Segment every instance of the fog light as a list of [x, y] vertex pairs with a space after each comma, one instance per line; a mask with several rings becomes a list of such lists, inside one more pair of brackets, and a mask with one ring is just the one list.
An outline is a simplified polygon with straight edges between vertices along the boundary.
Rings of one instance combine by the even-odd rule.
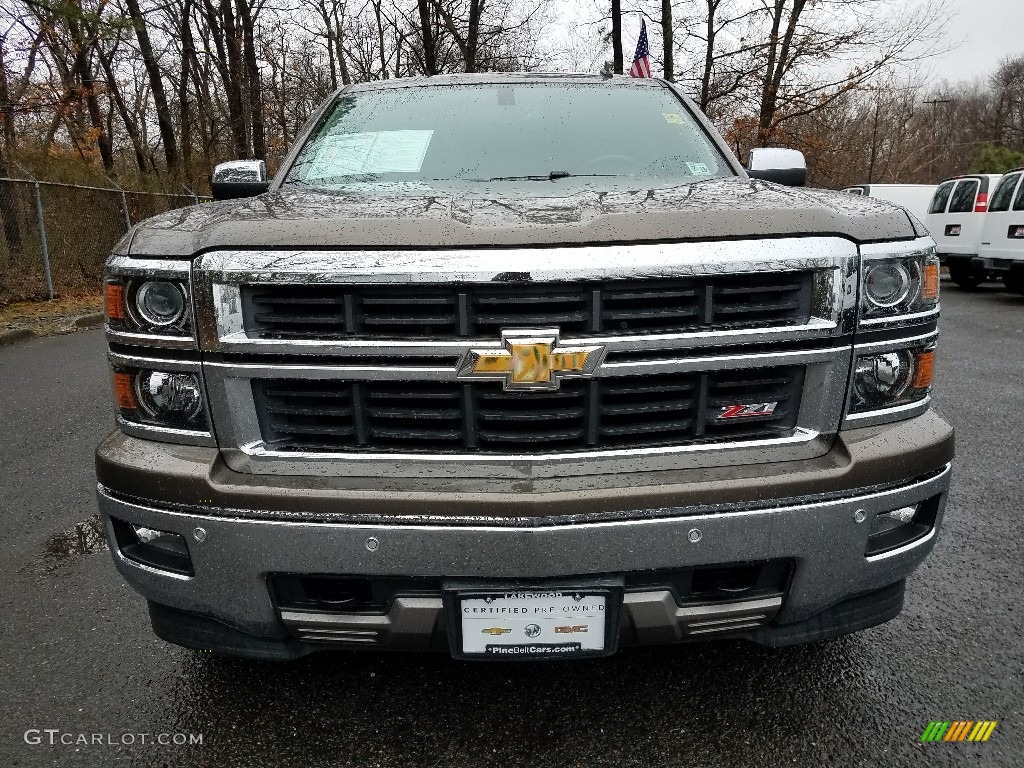
[[866, 555], [870, 556], [902, 547], [927, 535], [934, 528], [938, 506], [938, 496], [918, 504], [902, 507], [891, 511], [879, 513], [873, 518], [869, 532], [866, 551]]
[[157, 569], [192, 576], [194, 571], [185, 538], [178, 534], [131, 523], [115, 518], [110, 518], [119, 549], [126, 559]]
[[916, 507], [912, 506], [901, 508], [893, 511], [876, 515], [872, 524], [869, 535], [874, 536], [884, 534], [911, 523], [916, 512]]
[[884, 262], [869, 266], [866, 271], [864, 281], [866, 298], [872, 306], [882, 309], [892, 308], [904, 302], [910, 294], [913, 282], [910, 272], [905, 264], [898, 262]]
[[202, 410], [202, 394], [198, 377], [191, 373], [177, 373], [154, 371], [144, 371], [139, 373], [137, 383], [140, 404], [150, 417], [161, 421], [179, 424], [195, 420]]
[[185, 298], [181, 288], [177, 284], [165, 281], [147, 281], [139, 286], [135, 295], [135, 306], [139, 314], [144, 321], [152, 326], [161, 327], [177, 324], [183, 317], [185, 312]]

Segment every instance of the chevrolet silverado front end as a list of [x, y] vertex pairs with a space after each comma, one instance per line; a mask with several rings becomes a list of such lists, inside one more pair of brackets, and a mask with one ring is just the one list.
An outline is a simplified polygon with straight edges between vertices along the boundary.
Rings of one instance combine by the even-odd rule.
[[[320, 648], [438, 649], [466, 658], [603, 655], [622, 646], [731, 636], [781, 646], [856, 631], [894, 618], [902, 607], [905, 580], [933, 547], [949, 485], [953, 431], [930, 407], [938, 312], [938, 268], [933, 241], [901, 208], [849, 196], [786, 188], [749, 178], [707, 123], [669, 83], [581, 77], [469, 76], [354, 86], [340, 92], [315, 115], [266, 195], [171, 212], [136, 227], [107, 263], [107, 330], [119, 426], [97, 451], [98, 497], [118, 570], [148, 600], [156, 634], [181, 645], [259, 658], [293, 658]], [[614, 148], [614, 132], [586, 119], [598, 107], [612, 126], [650, 112], [654, 146]], [[560, 141], [565, 151], [536, 177], [506, 173], [526, 142]], [[513, 132], [519, 144], [502, 150], [501, 135], [472, 130], [474, 120]], [[663, 168], [675, 140], [687, 148], [676, 177]], [[569, 148], [575, 116], [598, 137]], [[563, 138], [548, 120], [560, 104]]]

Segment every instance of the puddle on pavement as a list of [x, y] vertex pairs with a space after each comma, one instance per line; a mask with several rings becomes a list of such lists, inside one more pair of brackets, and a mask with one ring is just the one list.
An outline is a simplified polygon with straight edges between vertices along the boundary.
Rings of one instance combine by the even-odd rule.
[[44, 547], [45, 559], [51, 563], [55, 563], [67, 560], [76, 556], [90, 554], [107, 550], [108, 546], [104, 530], [98, 515], [94, 515], [86, 520], [76, 524], [71, 528], [53, 535], [47, 541]]

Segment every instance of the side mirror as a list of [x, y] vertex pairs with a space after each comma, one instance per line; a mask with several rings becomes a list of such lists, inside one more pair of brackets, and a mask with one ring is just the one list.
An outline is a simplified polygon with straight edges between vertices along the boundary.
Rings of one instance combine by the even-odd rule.
[[747, 170], [749, 176], [755, 178], [788, 186], [806, 186], [807, 172], [806, 161], [803, 154], [799, 151], [785, 148], [755, 148], [750, 150], [748, 157]]
[[212, 196], [216, 200], [225, 200], [249, 197], [261, 194], [267, 191], [269, 187], [269, 180], [265, 162], [261, 160], [241, 160], [221, 163], [215, 167], [211, 181]]

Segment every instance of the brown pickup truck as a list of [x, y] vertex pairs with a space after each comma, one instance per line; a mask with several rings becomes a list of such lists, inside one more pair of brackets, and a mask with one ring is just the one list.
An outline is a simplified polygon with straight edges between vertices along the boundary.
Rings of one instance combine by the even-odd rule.
[[897, 205], [797, 187], [807, 178], [803, 157], [793, 150], [754, 149], [744, 170], [708, 122], [673, 85], [659, 80], [590, 76], [475, 75], [389, 81], [344, 87], [315, 113], [271, 182], [261, 161], [227, 162], [214, 175], [215, 202], [165, 214], [136, 225], [107, 261], [107, 332], [118, 428], [97, 450], [98, 496], [117, 569], [148, 602], [155, 633], [183, 646], [257, 658], [287, 659], [325, 648], [435, 649], [464, 658], [580, 657], [613, 653], [618, 646], [731, 637], [773, 645], [812, 641], [877, 625], [900, 613], [906, 578], [932, 550], [948, 492], [953, 431], [930, 407], [939, 304], [935, 246], [919, 222]]

